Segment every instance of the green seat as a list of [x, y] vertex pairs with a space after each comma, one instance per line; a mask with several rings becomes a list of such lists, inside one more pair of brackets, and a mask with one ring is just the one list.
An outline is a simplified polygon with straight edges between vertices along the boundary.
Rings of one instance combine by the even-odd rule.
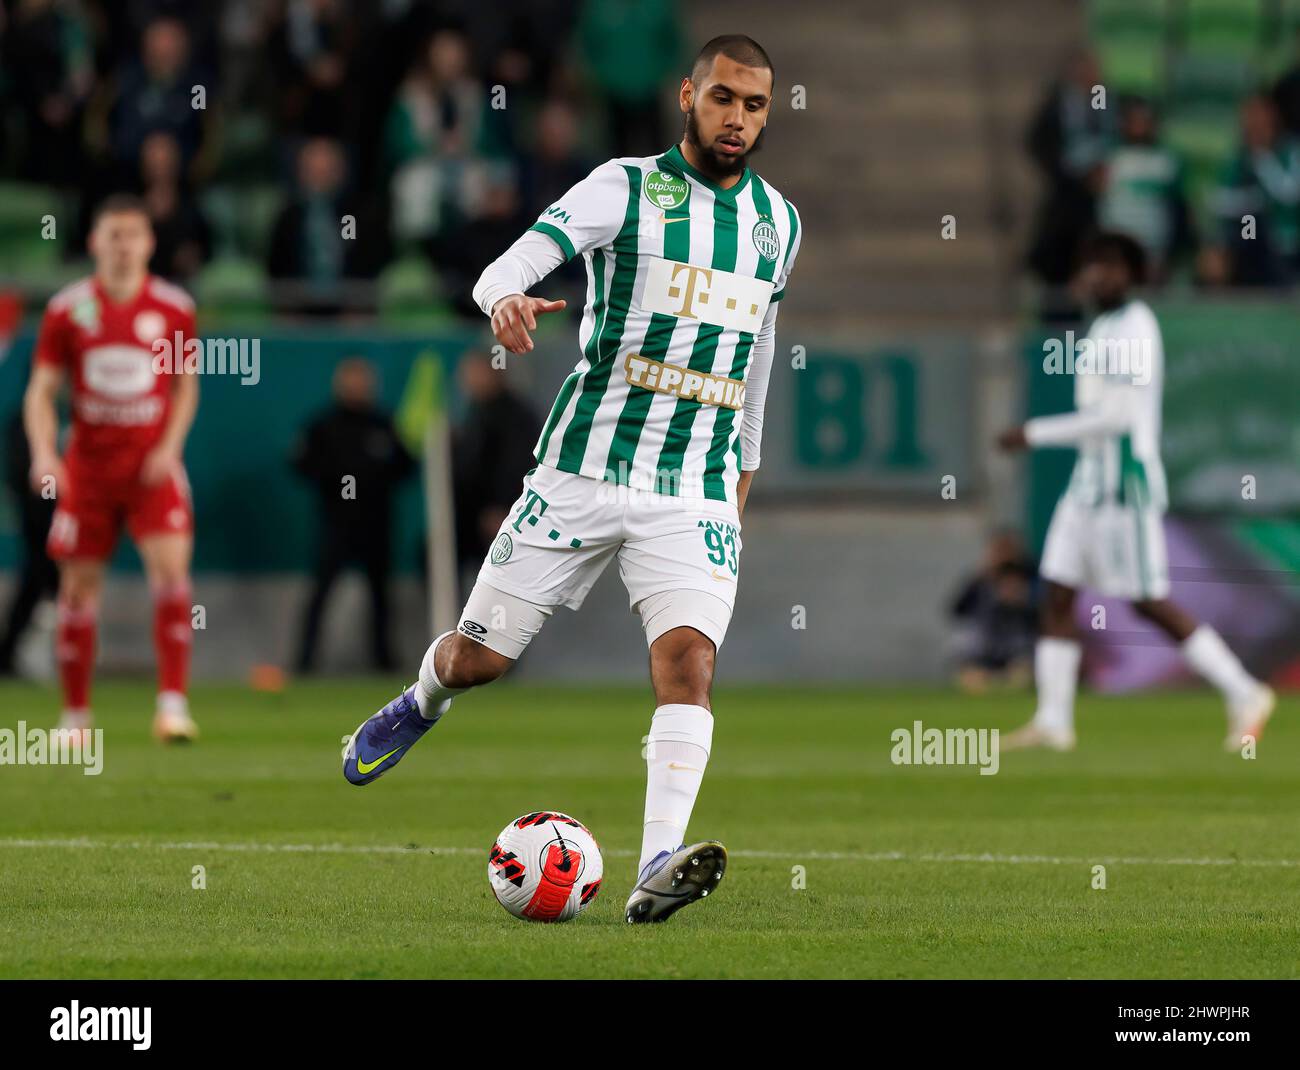
[[427, 328], [450, 323], [455, 317], [445, 299], [440, 281], [436, 273], [425, 257], [416, 253], [410, 253], [393, 262], [380, 275], [377, 281], [379, 316], [388, 325], [410, 328]]
[[[47, 267], [60, 262], [68, 241], [74, 238], [74, 214], [59, 194], [37, 185], [6, 182], [0, 184], [0, 268], [5, 275], [22, 276], [38, 265]], [[55, 224], [55, 239], [45, 239], [43, 219], [47, 216], [53, 217]]]
[[1220, 54], [1188, 51], [1175, 55], [1171, 62], [1169, 82], [1170, 99], [1180, 107], [1221, 110], [1234, 108], [1256, 85], [1257, 73], [1252, 64], [1238, 57]]
[[1098, 46], [1098, 52], [1106, 85], [1111, 92], [1136, 94], [1154, 100], [1161, 99], [1164, 94], [1164, 56], [1163, 49], [1157, 51], [1139, 42], [1117, 41]]
[[1099, 57], [1107, 86], [1114, 92], [1138, 94], [1151, 99], [1162, 99], [1165, 79], [1165, 58], [1169, 40], [1168, 6], [1165, 0], [1094, 0], [1089, 6], [1090, 37]]
[[34, 293], [52, 294], [75, 281], [91, 275], [94, 271], [94, 265], [87, 259], [68, 261], [54, 260], [37, 263], [29, 263], [23, 268], [22, 279], [25, 287]]
[[1205, 162], [1218, 165], [1227, 160], [1236, 149], [1239, 137], [1236, 109], [1183, 108], [1171, 114], [1162, 125], [1163, 138], [1172, 149], [1191, 164]]
[[259, 318], [267, 316], [271, 310], [268, 279], [261, 264], [251, 259], [227, 255], [215, 258], [202, 269], [194, 281], [193, 291], [204, 317], [222, 320]]
[[1190, 51], [1248, 60], [1256, 56], [1265, 44], [1268, 14], [1263, 0], [1185, 0], [1182, 30], [1182, 43]]
[[1156, 44], [1162, 43], [1166, 35], [1168, 23], [1168, 6], [1165, 0], [1091, 0], [1088, 13], [1090, 35], [1096, 43], [1123, 38], [1147, 41]]

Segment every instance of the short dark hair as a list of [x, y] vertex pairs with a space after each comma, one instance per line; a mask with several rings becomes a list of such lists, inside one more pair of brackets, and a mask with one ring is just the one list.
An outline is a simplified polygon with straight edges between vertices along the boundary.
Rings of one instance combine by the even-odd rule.
[[1140, 285], [1146, 281], [1147, 265], [1147, 256], [1141, 244], [1129, 235], [1118, 231], [1100, 231], [1092, 236], [1084, 245], [1080, 259], [1080, 265], [1118, 259], [1123, 261], [1128, 269], [1134, 285]]
[[775, 71], [769, 56], [759, 44], [747, 35], [738, 34], [716, 36], [705, 44], [695, 59], [691, 73], [691, 81], [698, 87], [705, 74], [710, 68], [716, 56], [721, 54], [744, 66], [760, 69], [769, 69], [775, 86]]
[[146, 205], [142, 198], [132, 194], [124, 193], [115, 193], [106, 197], [96, 206], [91, 219], [91, 229], [95, 227], [103, 217], [108, 215], [129, 213], [140, 214], [148, 220], [150, 216]]

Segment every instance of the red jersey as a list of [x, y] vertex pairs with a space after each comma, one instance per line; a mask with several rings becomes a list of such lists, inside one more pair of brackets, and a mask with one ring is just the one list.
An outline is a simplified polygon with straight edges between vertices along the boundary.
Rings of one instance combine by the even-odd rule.
[[[184, 354], [183, 340], [195, 337], [194, 304], [181, 288], [148, 275], [136, 296], [121, 304], [110, 301], [95, 276], [67, 286], [50, 300], [42, 321], [34, 361], [63, 369], [71, 387], [73, 426], [66, 459], [70, 467], [89, 469], [100, 479], [133, 479], [147, 453], [161, 437], [171, 405], [171, 368], [179, 365]], [[176, 356], [176, 363], [156, 361], [155, 341], [167, 341], [166, 356]]]

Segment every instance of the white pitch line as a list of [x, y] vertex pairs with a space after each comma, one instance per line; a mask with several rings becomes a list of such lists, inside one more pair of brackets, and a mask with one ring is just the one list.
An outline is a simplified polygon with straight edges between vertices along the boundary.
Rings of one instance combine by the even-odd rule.
[[[1300, 860], [1281, 859], [1191, 858], [1168, 858], [1129, 856], [1064, 857], [1047, 855], [939, 853], [812, 851], [771, 851], [742, 849], [729, 852], [734, 858], [863, 862], [962, 863], [1013, 865], [1141, 865], [1158, 866], [1300, 868]], [[81, 838], [59, 839], [14, 839], [0, 839], [0, 849], [97, 849], [217, 851], [256, 853], [393, 854], [484, 855], [485, 850], [469, 847], [412, 845], [408, 846], [339, 844], [243, 843], [196, 841], [99, 841]], [[636, 851], [616, 849], [602, 851], [610, 857], [635, 857]]]

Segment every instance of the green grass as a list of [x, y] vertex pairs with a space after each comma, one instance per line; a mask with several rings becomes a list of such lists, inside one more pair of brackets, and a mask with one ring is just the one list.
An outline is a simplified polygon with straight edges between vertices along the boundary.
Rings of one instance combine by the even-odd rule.
[[[1081, 747], [1072, 755], [1008, 753], [995, 777], [962, 768], [892, 766], [890, 731], [905, 725], [1014, 727], [1029, 710], [1027, 696], [967, 698], [936, 690], [718, 689], [714, 752], [691, 832], [725, 841], [734, 855], [720, 892], [659, 927], [630, 927], [621, 920], [639, 841], [645, 770], [638, 751], [652, 708], [643, 689], [529, 689], [502, 684], [465, 698], [399, 768], [365, 791], [346, 785], [339, 772], [340, 737], [394, 690], [393, 680], [304, 683], [279, 696], [205, 685], [192, 698], [204, 739], [191, 749], [161, 749], [148, 738], [151, 692], [144, 683], [103, 682], [96, 695], [106, 751], [104, 774], [91, 778], [75, 768], [0, 766], [0, 977], [1300, 977], [1300, 728], [1284, 702], [1254, 762], [1222, 754], [1220, 705], [1205, 691], [1130, 698], [1083, 697], [1080, 706]], [[595, 831], [606, 854], [606, 880], [597, 902], [569, 925], [519, 923], [497, 906], [486, 882], [486, 856], [495, 832], [516, 815], [542, 807], [574, 813]], [[0, 726], [49, 724], [56, 698], [44, 688], [0, 685]], [[271, 844], [406, 848], [390, 852], [266, 850]], [[192, 866], [206, 866], [207, 890], [191, 889]], [[1107, 889], [1091, 889], [1095, 863], [1106, 864]], [[806, 889], [792, 888], [794, 866], [805, 866]], [[1226, 864], [1167, 864], [1167, 860], [1240, 860]]]

